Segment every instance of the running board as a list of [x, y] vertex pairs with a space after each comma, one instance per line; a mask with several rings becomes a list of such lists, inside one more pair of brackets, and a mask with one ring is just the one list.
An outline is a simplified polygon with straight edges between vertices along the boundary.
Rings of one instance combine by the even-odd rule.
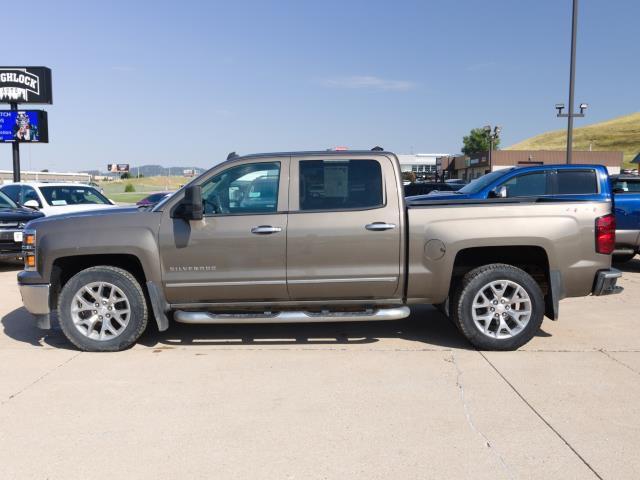
[[174, 312], [174, 320], [181, 323], [196, 324], [250, 324], [273, 323], [300, 323], [333, 322], [401, 320], [410, 315], [410, 308], [405, 306], [391, 308], [350, 312], [343, 311], [337, 312], [326, 311], [318, 312], [292, 311], [252, 313], [227, 313], [199, 312], [178, 310]]

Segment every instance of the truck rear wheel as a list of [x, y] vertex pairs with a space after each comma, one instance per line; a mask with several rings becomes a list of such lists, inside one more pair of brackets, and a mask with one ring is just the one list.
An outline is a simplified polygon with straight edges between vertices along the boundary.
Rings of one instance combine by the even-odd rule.
[[544, 300], [542, 292], [536, 281], [528, 274], [522, 270], [513, 266], [504, 264], [491, 264], [474, 269], [466, 274], [455, 292], [451, 306], [451, 317], [465, 337], [477, 348], [488, 350], [514, 350], [525, 344], [539, 331], [544, 315]]
[[125, 270], [108, 266], [98, 266], [81, 271], [67, 282], [61, 292], [58, 304], [58, 317], [61, 328], [68, 339], [81, 350], [94, 352], [109, 351], [120, 351], [128, 348], [134, 344], [146, 328], [148, 316], [146, 300], [143, 291], [135, 277]]

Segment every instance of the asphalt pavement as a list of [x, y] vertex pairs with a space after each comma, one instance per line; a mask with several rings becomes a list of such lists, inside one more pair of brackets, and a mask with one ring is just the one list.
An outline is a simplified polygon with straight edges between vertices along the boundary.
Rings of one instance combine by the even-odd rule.
[[429, 306], [414, 309], [411, 318], [398, 322], [302, 325], [204, 326], [174, 325], [163, 334], [151, 327], [136, 347], [121, 353], [95, 354], [77, 352], [58, 329], [39, 331], [32, 316], [23, 309], [15, 282], [17, 267], [0, 265], [0, 478], [68, 479], [107, 478], [243, 478], [276, 479], [574, 478], [639, 479], [640, 475], [640, 256], [624, 268], [622, 295], [564, 300], [559, 322], [545, 321], [538, 337], [517, 352], [478, 352], [469, 345], [445, 317]]

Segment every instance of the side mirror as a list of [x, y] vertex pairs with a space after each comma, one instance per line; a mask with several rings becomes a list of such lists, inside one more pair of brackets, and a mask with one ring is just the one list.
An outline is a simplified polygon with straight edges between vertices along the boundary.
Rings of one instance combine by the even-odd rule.
[[187, 221], [194, 220], [203, 220], [203, 207], [201, 186], [197, 185], [186, 187], [184, 198], [176, 208], [174, 212], [174, 217], [181, 218]]
[[27, 200], [23, 205], [23, 206], [34, 210], [38, 210], [41, 208], [40, 207], [37, 201], [32, 199], [33, 200]]

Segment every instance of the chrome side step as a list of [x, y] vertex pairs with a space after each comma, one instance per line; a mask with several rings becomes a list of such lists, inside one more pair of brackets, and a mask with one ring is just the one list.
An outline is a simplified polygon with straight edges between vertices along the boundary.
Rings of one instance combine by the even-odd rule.
[[394, 320], [399, 320], [410, 316], [410, 309], [406, 306], [381, 309], [373, 309], [356, 312], [333, 312], [329, 311], [315, 312], [295, 311], [243, 313], [229, 313], [199, 312], [178, 310], [174, 312], [174, 320], [181, 323], [198, 324], [250, 324], [273, 323], [298, 323], [331, 322], [371, 321]]

